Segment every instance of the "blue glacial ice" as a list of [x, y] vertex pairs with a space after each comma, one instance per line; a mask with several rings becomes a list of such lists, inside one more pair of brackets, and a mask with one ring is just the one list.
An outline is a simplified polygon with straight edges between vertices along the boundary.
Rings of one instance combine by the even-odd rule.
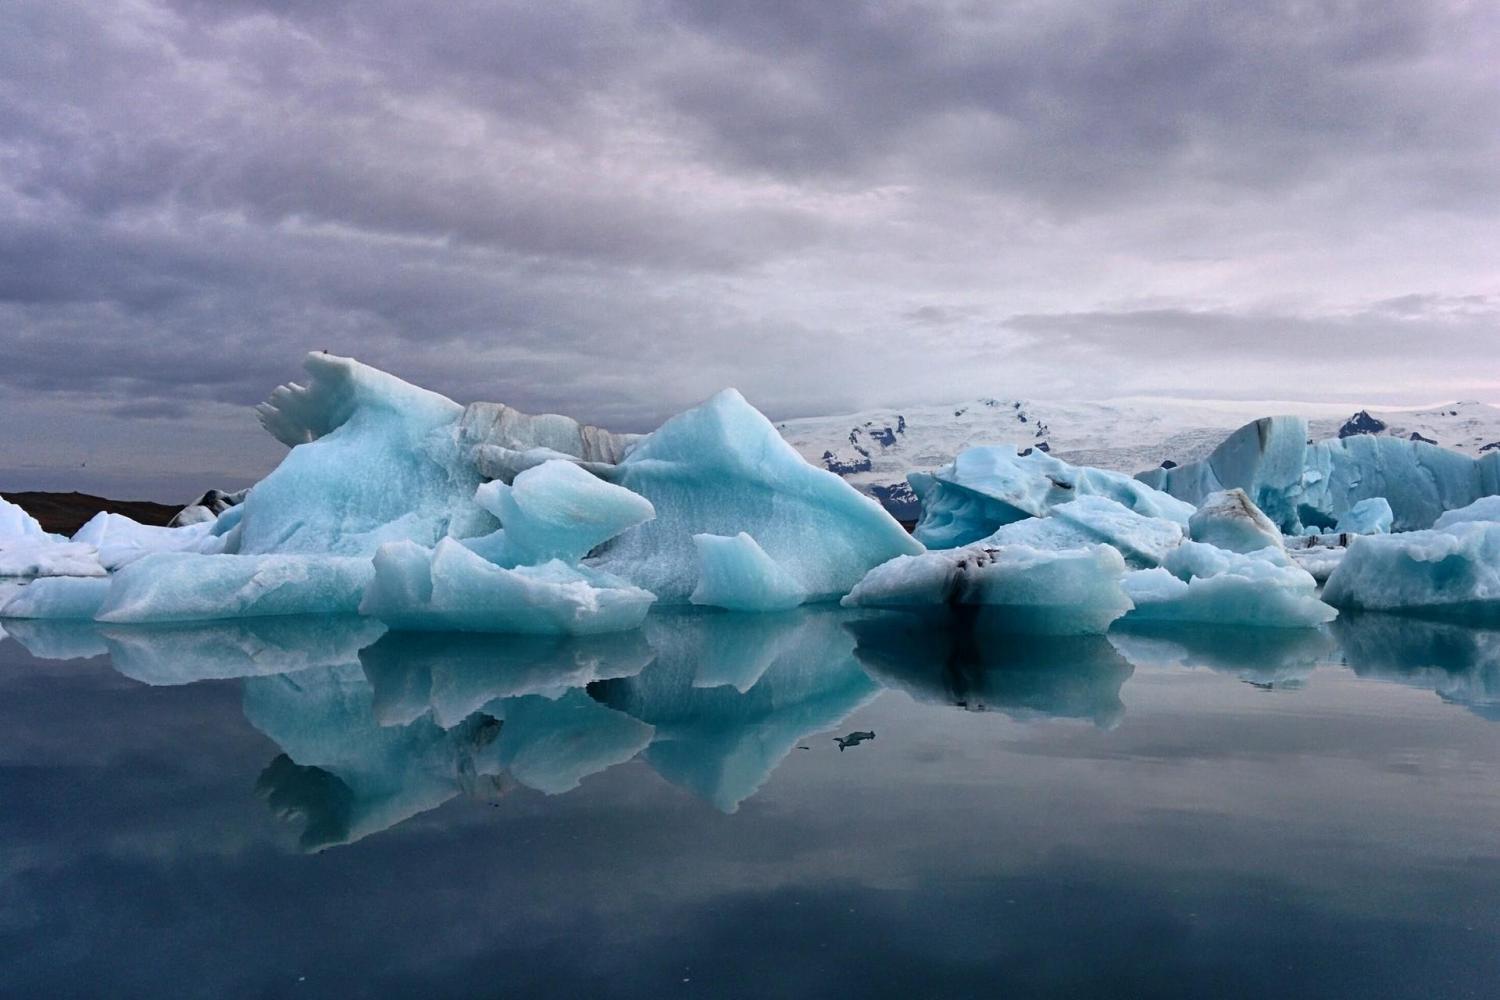
[[1443, 530], [1458, 524], [1473, 522], [1500, 522], [1500, 496], [1490, 496], [1481, 498], [1466, 506], [1445, 512], [1434, 522], [1433, 529]]
[[879, 505], [834, 474], [809, 465], [764, 416], [733, 390], [725, 390], [696, 408], [673, 417], [654, 432], [635, 443], [611, 475], [612, 481], [650, 500], [657, 518], [626, 531], [605, 546], [589, 563], [655, 593], [666, 604], [686, 604], [699, 582], [700, 558], [694, 535], [750, 535], [768, 558], [812, 600], [837, 598], [848, 592], [869, 569], [897, 555], [920, 552], [922, 548]]
[[628, 529], [656, 517], [650, 501], [627, 489], [604, 481], [575, 464], [555, 458], [520, 472], [509, 485], [498, 480], [485, 483], [476, 490], [475, 501], [495, 516], [502, 526], [497, 534], [465, 541], [470, 547], [502, 566], [534, 565], [555, 560], [577, 563], [600, 545]]
[[913, 473], [907, 478], [921, 501], [923, 512], [914, 534], [928, 548], [952, 548], [985, 538], [1001, 526], [1030, 517], [1045, 517], [1054, 506], [1085, 496], [1105, 496], [1138, 513], [1186, 524], [1194, 507], [1120, 473], [1071, 465], [1039, 451], [1020, 456], [1012, 446], [990, 446], [965, 449], [951, 464], [931, 473]]
[[806, 591], [784, 568], [769, 557], [749, 534], [741, 532], [732, 537], [704, 533], [693, 536], [699, 559], [698, 584], [690, 596], [691, 603], [741, 611], [773, 611], [790, 609], [803, 603], [807, 596]]
[[[1394, 521], [1394, 514], [1388, 501], [1383, 497], [1372, 497], [1357, 502], [1339, 517], [1334, 529], [1337, 534], [1384, 534], [1390, 532]], [[1455, 512], [1448, 512], [1437, 519], [1441, 522]], [[1491, 498], [1499, 502], [1500, 498]]]
[[15, 619], [91, 620], [97, 615], [109, 592], [111, 581], [108, 577], [70, 576], [50, 576], [37, 578], [8, 594], [0, 589], [0, 616]]
[[76, 531], [71, 541], [95, 547], [100, 564], [107, 570], [116, 570], [150, 553], [178, 551], [196, 552], [213, 547], [215, 518], [179, 527], [164, 527], [141, 524], [122, 514], [101, 511]]
[[1119, 551], [1103, 543], [1062, 549], [982, 542], [954, 549], [937, 550], [913, 556], [901, 556], [873, 569], [841, 602], [848, 607], [897, 608], [949, 605], [981, 605], [993, 610], [996, 621], [1004, 620], [1012, 632], [1063, 635], [1100, 634], [1133, 606], [1122, 585], [1128, 567]]
[[1444, 511], [1467, 505], [1482, 496], [1500, 493], [1500, 451], [1476, 459], [1423, 442], [1380, 436], [1363, 435], [1309, 442], [1306, 422], [1298, 417], [1281, 416], [1260, 419], [1231, 434], [1207, 459], [1173, 468], [1152, 470], [1137, 477], [1145, 483], [1194, 504], [1201, 504], [1211, 493], [1238, 487], [1286, 534], [1299, 534], [1306, 525], [1329, 529], [1360, 501], [1383, 496], [1392, 508], [1394, 531], [1429, 528]]
[[1046, 517], [1027, 518], [1001, 526], [983, 542], [990, 545], [1018, 543], [1041, 549], [1076, 549], [1098, 543], [1108, 544], [1120, 552], [1131, 568], [1143, 568], [1157, 565], [1187, 537], [1184, 527], [1176, 521], [1141, 514], [1108, 497], [1091, 495], [1053, 506]]
[[1400, 611], [1428, 616], [1500, 622], [1500, 521], [1462, 521], [1447, 524], [1441, 529], [1356, 537], [1325, 585], [1324, 600], [1340, 608], [1377, 611]]
[[1152, 622], [1190, 622], [1278, 628], [1300, 628], [1317, 626], [1335, 618], [1337, 612], [1318, 598], [1316, 580], [1275, 546], [1248, 553], [1237, 553], [1189, 540], [1168, 556], [1160, 567], [1135, 571], [1126, 575], [1123, 586], [1134, 606], [1125, 623]]
[[375, 572], [368, 558], [302, 554], [238, 555], [168, 552], [145, 555], [111, 576], [110, 585], [96, 619], [115, 623], [191, 621], [225, 618], [318, 614], [351, 614], [358, 611], [360, 598]]

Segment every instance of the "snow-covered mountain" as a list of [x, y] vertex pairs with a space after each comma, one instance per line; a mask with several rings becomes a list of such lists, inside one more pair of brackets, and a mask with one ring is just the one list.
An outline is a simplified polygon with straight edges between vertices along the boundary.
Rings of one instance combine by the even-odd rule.
[[1182, 464], [1205, 457], [1233, 429], [1267, 414], [1294, 412], [1308, 416], [1314, 439], [1367, 432], [1426, 440], [1473, 455], [1500, 447], [1500, 408], [1471, 401], [1420, 410], [1367, 410], [1332, 417], [1328, 404], [1201, 403], [1171, 400], [1131, 400], [1077, 403], [1038, 402], [987, 398], [954, 404], [871, 410], [847, 415], [791, 419], [777, 425], [783, 436], [811, 463], [831, 470], [882, 502], [899, 518], [914, 519], [919, 511], [904, 478], [909, 471], [935, 468], [950, 462], [959, 451], [972, 446], [1004, 443], [1046, 451], [1071, 463], [1133, 473], [1170, 463]]

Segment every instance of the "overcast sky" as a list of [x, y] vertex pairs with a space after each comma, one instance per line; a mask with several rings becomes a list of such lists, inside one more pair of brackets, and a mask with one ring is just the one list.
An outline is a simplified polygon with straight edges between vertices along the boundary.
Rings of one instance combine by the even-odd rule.
[[0, 486], [119, 484], [155, 494], [261, 472], [280, 453], [247, 411], [314, 349], [354, 355], [464, 400], [491, 398], [638, 430], [730, 383], [775, 417], [985, 395], [1071, 399], [1150, 394], [1398, 403], [1500, 398], [1500, 15], [1492, 2], [1133, 2], [903, 3], [751, 0], [399, 3], [382, 0], [11, 0], [0, 17]]

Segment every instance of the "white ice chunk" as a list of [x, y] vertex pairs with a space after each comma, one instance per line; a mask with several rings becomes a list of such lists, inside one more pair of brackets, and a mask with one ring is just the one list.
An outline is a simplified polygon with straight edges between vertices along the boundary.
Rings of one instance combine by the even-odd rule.
[[0, 552], [7, 544], [25, 541], [45, 541], [56, 540], [53, 536], [43, 530], [39, 522], [22, 508], [0, 496]]
[[698, 552], [700, 569], [699, 582], [690, 597], [692, 603], [742, 611], [767, 611], [784, 610], [801, 605], [807, 596], [800, 584], [763, 551], [750, 535], [741, 532], [731, 537], [708, 534], [693, 535]]
[[1028, 517], [1045, 517], [1053, 507], [1085, 496], [1105, 496], [1137, 513], [1185, 524], [1193, 510], [1192, 506], [1120, 473], [1071, 465], [1039, 451], [1020, 456], [1012, 445], [970, 448], [960, 453], [951, 464], [932, 473], [915, 473], [907, 478], [922, 502], [923, 516], [915, 531], [916, 538], [931, 548], [951, 548], [987, 537], [1001, 526]]
[[921, 551], [921, 547], [876, 503], [830, 472], [810, 466], [738, 392], [727, 389], [696, 408], [673, 418], [634, 445], [612, 475], [613, 481], [651, 500], [658, 517], [615, 538], [590, 562], [657, 594], [666, 603], [685, 603], [700, 579], [699, 555], [693, 536], [704, 533], [730, 536], [744, 530], [813, 600], [842, 596], [872, 567], [897, 555]]
[[1500, 620], [1500, 523], [1483, 521], [1449, 523], [1443, 529], [1356, 537], [1326, 585], [1323, 599], [1340, 608], [1410, 612], [1436, 616], [1493, 621]]
[[48, 536], [38, 539], [20, 539], [10, 542], [0, 542], [0, 577], [75, 577], [104, 576], [107, 571], [100, 563], [97, 550], [91, 545], [55, 540]]
[[1283, 547], [1282, 533], [1250, 499], [1243, 489], [1234, 488], [1213, 493], [1205, 498], [1199, 508], [1189, 519], [1188, 526], [1191, 540], [1239, 553], [1248, 553], [1268, 547]]
[[96, 618], [110, 622], [162, 622], [305, 614], [344, 614], [356, 612], [361, 594], [373, 575], [370, 559], [300, 555], [207, 555], [183, 553], [153, 553], [138, 559], [115, 574], [106, 599]]
[[[479, 486], [474, 500], [500, 520], [503, 532], [504, 565], [536, 564], [556, 559], [574, 563], [614, 536], [655, 516], [651, 502], [631, 491], [604, 481], [570, 462], [552, 460], [519, 473], [511, 486], [496, 480]], [[481, 552], [474, 539], [469, 546]]]
[[957, 604], [981, 605], [1006, 609], [1005, 621], [1012, 631], [1036, 634], [1101, 634], [1132, 606], [1120, 584], [1127, 567], [1119, 551], [1102, 544], [1067, 550], [1047, 550], [1019, 544], [992, 546], [981, 543], [960, 548], [899, 557], [873, 569], [842, 602], [846, 606], [897, 608]]
[[1316, 581], [1279, 549], [1270, 547], [1251, 553], [1235, 553], [1197, 542], [1187, 542], [1165, 559], [1163, 567], [1136, 571], [1126, 575], [1123, 588], [1135, 605], [1125, 622], [1199, 622], [1225, 625], [1288, 628], [1311, 627], [1334, 619], [1336, 611], [1318, 599]]
[[[1350, 509], [1339, 516], [1334, 530], [1338, 533], [1365, 534], [1384, 534], [1390, 532], [1393, 524], [1393, 513], [1389, 502], [1383, 497], [1372, 497], [1355, 503]], [[1500, 498], [1489, 498], [1499, 502]]]
[[100, 563], [108, 570], [118, 569], [150, 552], [198, 551], [212, 535], [215, 518], [179, 527], [166, 527], [143, 525], [123, 514], [101, 511], [82, 526], [72, 537], [73, 542], [91, 545], [97, 549]]
[[393, 628], [409, 630], [447, 630], [557, 634], [592, 634], [637, 628], [655, 599], [653, 595], [607, 573], [554, 560], [540, 565], [504, 569], [449, 538], [430, 551], [409, 541], [382, 546], [374, 558], [374, 578], [360, 606], [361, 613], [379, 617]]

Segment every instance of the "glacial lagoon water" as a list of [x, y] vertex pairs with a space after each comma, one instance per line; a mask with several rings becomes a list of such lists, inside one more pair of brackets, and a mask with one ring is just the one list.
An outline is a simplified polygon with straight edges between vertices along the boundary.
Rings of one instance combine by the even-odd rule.
[[780, 615], [654, 614], [641, 632], [582, 641], [384, 633], [366, 620], [266, 620], [175, 628], [6, 623], [0, 663], [0, 995], [148, 997], [1500, 997], [1500, 632], [1368, 615], [1307, 632], [1178, 629], [1065, 640], [1011, 639], [981, 621], [809, 609]]

